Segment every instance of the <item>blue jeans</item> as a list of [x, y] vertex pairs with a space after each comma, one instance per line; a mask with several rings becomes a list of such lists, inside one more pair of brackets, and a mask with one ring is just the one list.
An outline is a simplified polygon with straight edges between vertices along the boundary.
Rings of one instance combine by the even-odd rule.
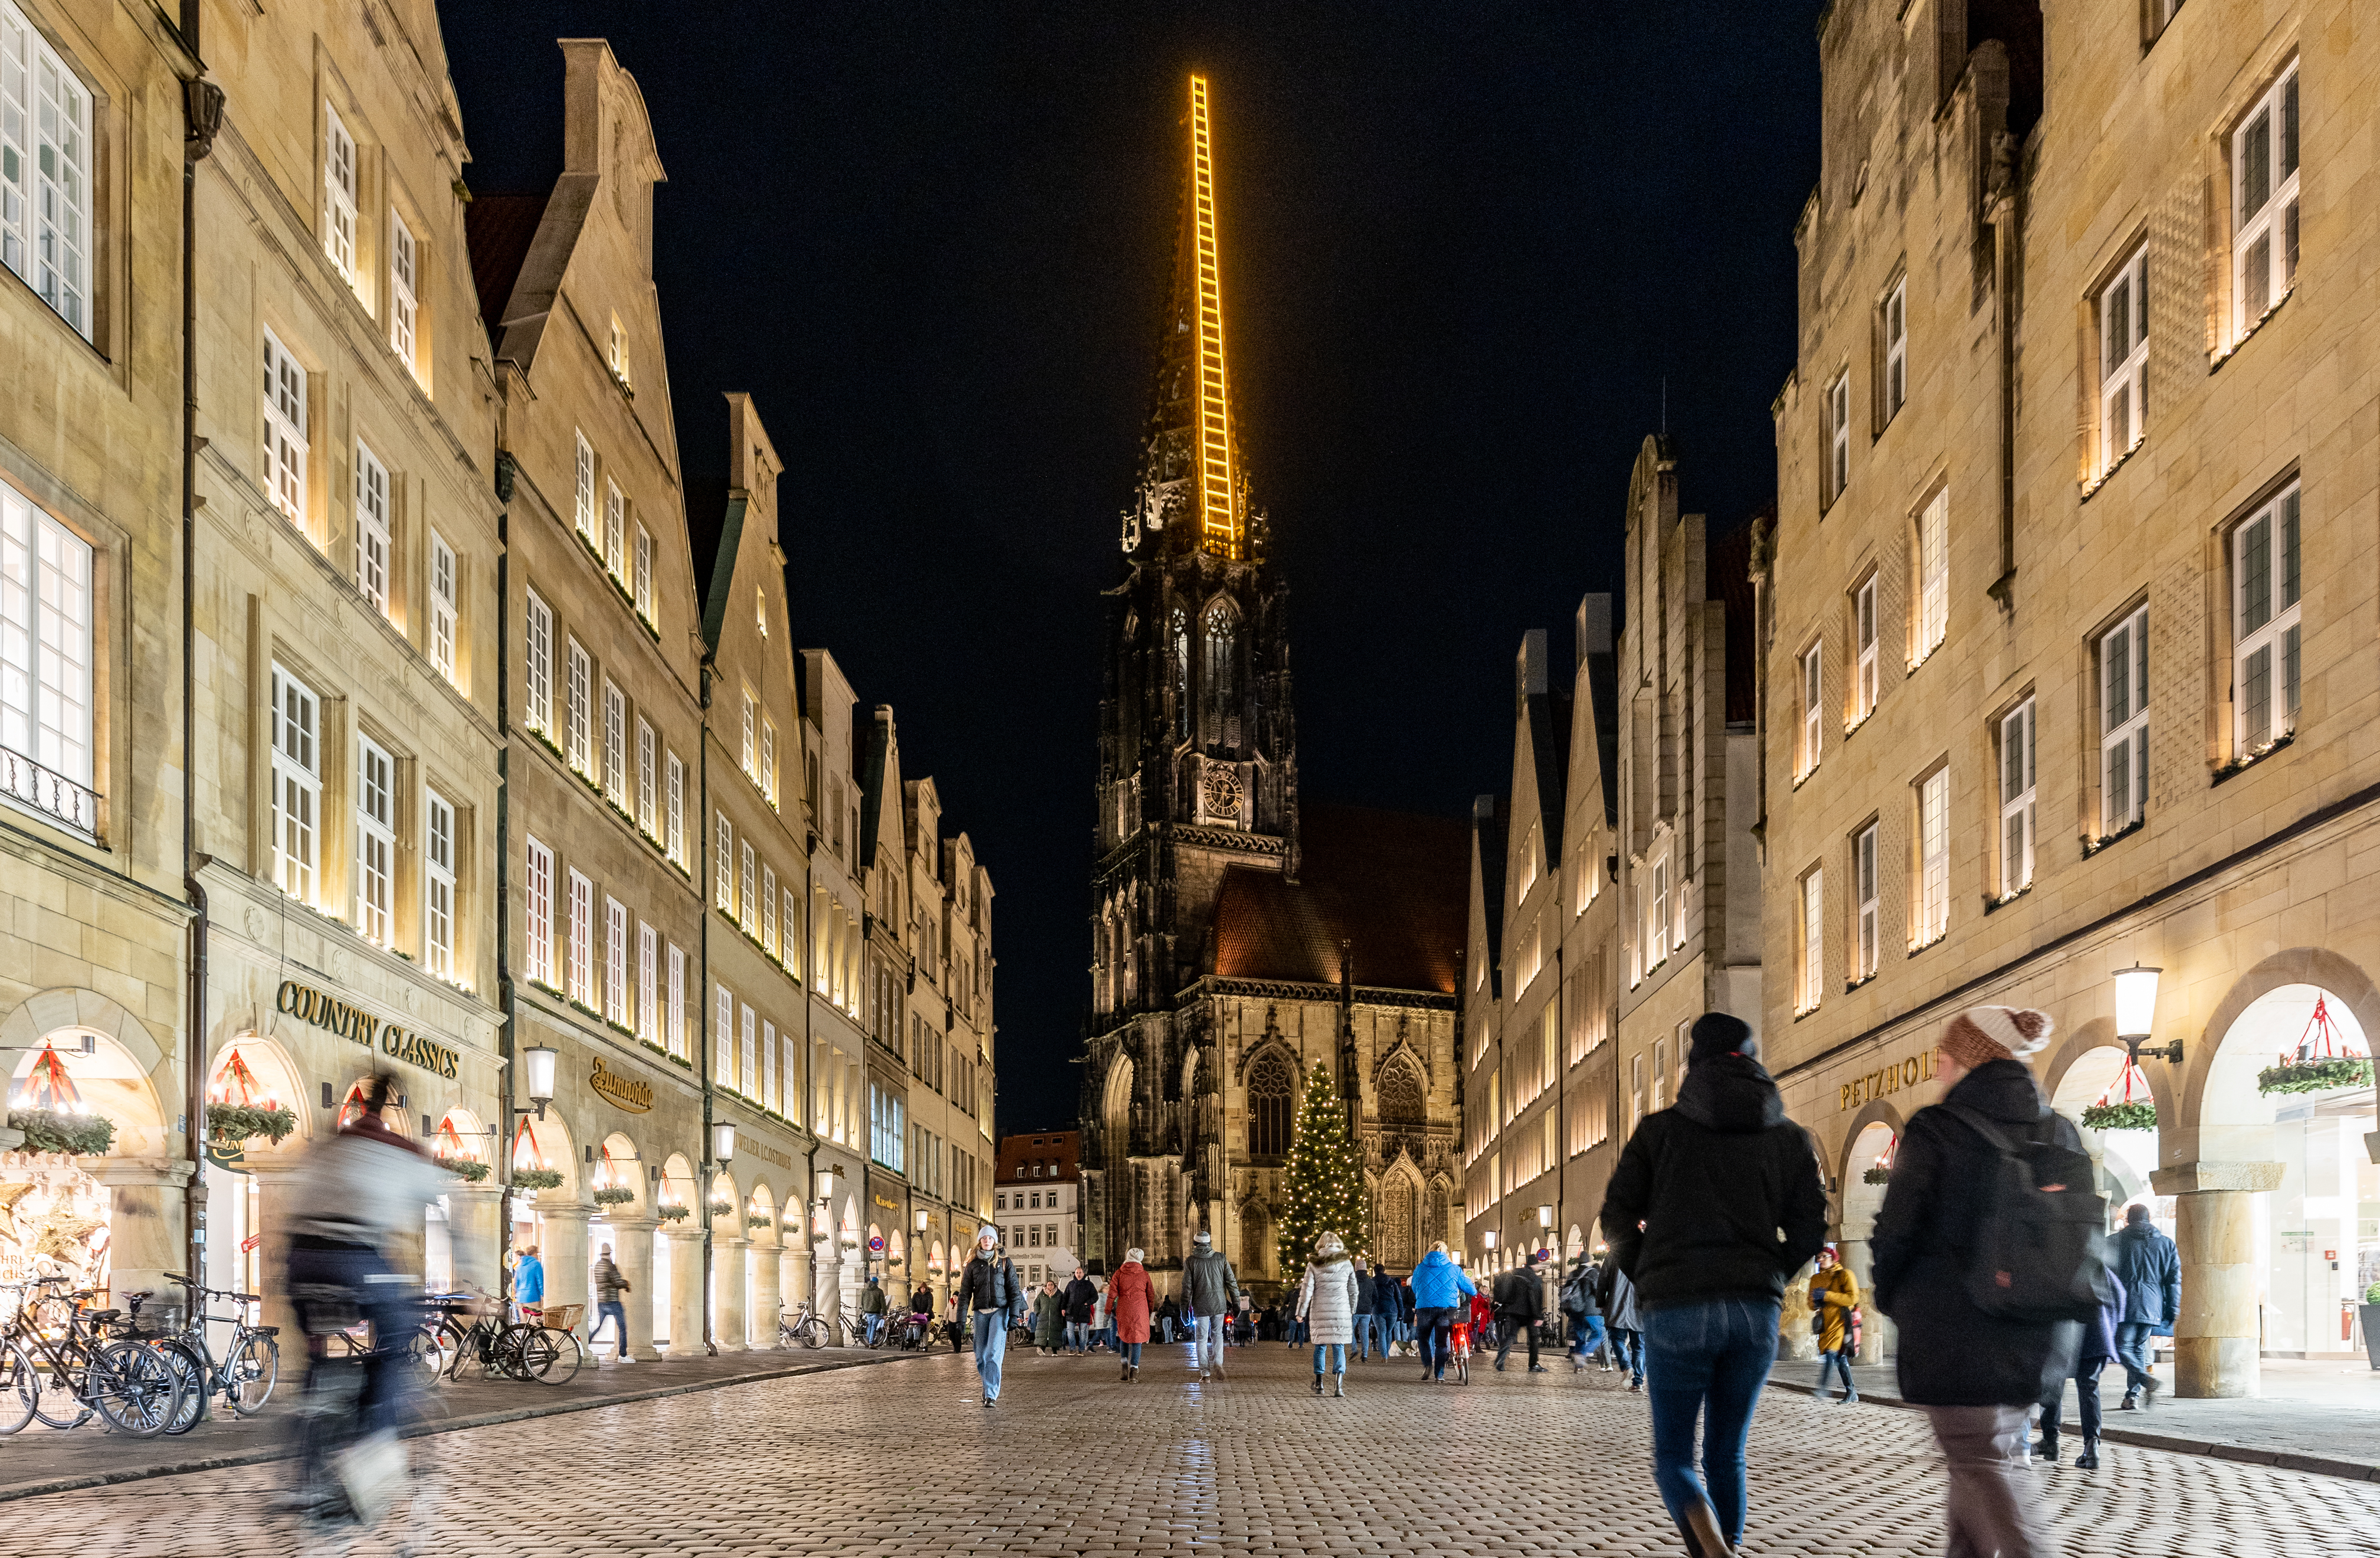
[[1820, 1351], [1820, 1371], [1815, 1393], [1822, 1398], [1828, 1394], [1830, 1381], [1839, 1371], [1846, 1399], [1855, 1398], [1857, 1394], [1851, 1371], [1851, 1354], [1847, 1349], [1839, 1351]]
[[1122, 1362], [1135, 1367], [1138, 1367], [1143, 1343], [1124, 1343], [1118, 1345]]
[[973, 1313], [973, 1349], [984, 1396], [996, 1400], [1000, 1392], [1002, 1362], [1007, 1343], [1010, 1318], [1003, 1310], [979, 1310]]
[[1065, 1345], [1068, 1351], [1078, 1354], [1086, 1351], [1088, 1345], [1089, 1328], [1087, 1322], [1069, 1322], [1064, 1326]]
[[879, 1314], [863, 1315], [866, 1338], [869, 1345], [873, 1345], [884, 1323], [885, 1316]]
[[[1346, 1371], [1348, 1344], [1316, 1344], [1314, 1347], [1315, 1371], [1318, 1376], [1325, 1372], [1342, 1374]], [[1330, 1366], [1326, 1370], [1326, 1360]]]
[[1197, 1366], [1204, 1372], [1220, 1366], [1222, 1347], [1224, 1344], [1223, 1332], [1228, 1321], [1226, 1316], [1202, 1314], [1196, 1318], [1196, 1351]]
[[2136, 1397], [2143, 1389], [2155, 1389], [2150, 1368], [2149, 1348], [2154, 1328], [2149, 1322], [2125, 1322], [2117, 1325], [2117, 1352], [2126, 1374], [2125, 1395], [2127, 1399]]
[[1582, 1358], [1590, 1354], [1600, 1351], [1608, 1345], [1604, 1320], [1599, 1314], [1574, 1319], [1571, 1350], [1573, 1357]]
[[615, 1300], [598, 1304], [598, 1320], [587, 1337], [589, 1347], [601, 1333], [607, 1319], [613, 1323], [617, 1357], [625, 1357], [627, 1345], [625, 1334], [625, 1307], [623, 1302]]
[[1451, 1329], [1462, 1311], [1453, 1307], [1419, 1308], [1415, 1315], [1415, 1330], [1420, 1341], [1420, 1353], [1427, 1368], [1433, 1368], [1438, 1376], [1441, 1377], [1451, 1351]]
[[[1685, 1511], [1707, 1500], [1730, 1547], [1739, 1543], [1746, 1519], [1745, 1448], [1753, 1411], [1774, 1361], [1779, 1337], [1779, 1303], [1722, 1298], [1697, 1304], [1669, 1306], [1646, 1313], [1645, 1333], [1656, 1482], [1674, 1523], [1685, 1531]], [[1694, 1472], [1694, 1440], [1696, 1420], [1706, 1410], [1701, 1479]]]
[[1641, 1383], [1645, 1376], [1645, 1333], [1642, 1330], [1615, 1327], [1610, 1328], [1609, 1334], [1615, 1360], [1629, 1371], [1633, 1381]]

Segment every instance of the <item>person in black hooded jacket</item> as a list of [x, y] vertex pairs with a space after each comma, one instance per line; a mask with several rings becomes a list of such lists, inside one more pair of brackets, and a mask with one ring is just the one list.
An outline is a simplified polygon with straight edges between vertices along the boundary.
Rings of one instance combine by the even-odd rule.
[[[1816, 1154], [1806, 1131], [1786, 1120], [1779, 1092], [1759, 1063], [1751, 1029], [1727, 1013], [1706, 1013], [1693, 1025], [1689, 1068], [1674, 1107], [1647, 1115], [1626, 1143], [1609, 1186], [1600, 1218], [1614, 1266], [1632, 1280], [1643, 1317], [1657, 1485], [1690, 1551], [1704, 1558], [1728, 1558], [1746, 1519], [1745, 1446], [1753, 1410], [1774, 1361], [1784, 1284], [1823, 1246], [1828, 1210]], [[1707, 1410], [1702, 1463], [1708, 1486], [1694, 1472], [1694, 1430]]]
[[1998, 1006], [1977, 1006], [1953, 1016], [1939, 1041], [1937, 1074], [1949, 1087], [1940, 1102], [1916, 1112], [1902, 1130], [1872, 1243], [1875, 1297], [1899, 1327], [1898, 1378], [1904, 1400], [1926, 1409], [1947, 1461], [1948, 1552], [2030, 1558], [2046, 1550], [2034, 1517], [2035, 1496], [2022, 1477], [2031, 1407], [2072, 1371], [2082, 1327], [2072, 1322], [2024, 1322], [1987, 1315], [1967, 1297], [1966, 1277], [1973, 1245], [1993, 1209], [1986, 1200], [1998, 1151], [1961, 1114], [1979, 1116], [2002, 1136], [2052, 1141], [2080, 1151], [2077, 1127], [2050, 1111], [2022, 1059], [2045, 1045], [2054, 1027], [2046, 1013]]

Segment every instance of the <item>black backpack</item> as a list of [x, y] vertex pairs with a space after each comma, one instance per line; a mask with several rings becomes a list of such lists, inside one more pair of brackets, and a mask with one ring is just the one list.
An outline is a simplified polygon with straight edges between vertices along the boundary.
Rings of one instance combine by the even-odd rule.
[[2105, 1230], [2107, 1212], [2088, 1154], [2051, 1139], [2011, 1138], [1997, 1126], [1967, 1108], [1944, 1104], [1945, 1111], [1974, 1131], [1993, 1151], [1985, 1172], [1984, 1216], [1970, 1251], [1964, 1286], [1970, 1302], [1985, 1315], [2023, 1324], [2092, 1320], [2107, 1296]]
[[1594, 1267], [1583, 1267], [1572, 1274], [1564, 1284], [1560, 1296], [1560, 1304], [1563, 1313], [1574, 1319], [1583, 1319], [1594, 1312]]

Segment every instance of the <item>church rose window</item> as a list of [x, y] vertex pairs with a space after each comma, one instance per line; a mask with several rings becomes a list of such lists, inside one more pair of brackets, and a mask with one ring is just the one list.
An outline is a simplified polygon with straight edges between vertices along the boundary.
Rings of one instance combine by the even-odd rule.
[[1391, 1065], [1382, 1081], [1379, 1096], [1379, 1114], [1383, 1123], [1419, 1124], [1425, 1122], [1427, 1113], [1423, 1092], [1411, 1066], [1401, 1062]]
[[1250, 1071], [1247, 1086], [1249, 1114], [1249, 1151], [1255, 1157], [1283, 1157], [1289, 1150], [1293, 1084], [1289, 1066], [1277, 1053], [1263, 1056]]

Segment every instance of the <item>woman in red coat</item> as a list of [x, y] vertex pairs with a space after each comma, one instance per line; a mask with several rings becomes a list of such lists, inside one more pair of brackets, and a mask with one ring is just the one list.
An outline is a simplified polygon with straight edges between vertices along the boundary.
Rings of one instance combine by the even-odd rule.
[[1137, 1248], [1127, 1250], [1125, 1260], [1111, 1278], [1107, 1290], [1111, 1321], [1123, 1360], [1121, 1381], [1131, 1382], [1136, 1379], [1142, 1345], [1149, 1340], [1155, 1296], [1153, 1285], [1142, 1263], [1145, 1252]]

